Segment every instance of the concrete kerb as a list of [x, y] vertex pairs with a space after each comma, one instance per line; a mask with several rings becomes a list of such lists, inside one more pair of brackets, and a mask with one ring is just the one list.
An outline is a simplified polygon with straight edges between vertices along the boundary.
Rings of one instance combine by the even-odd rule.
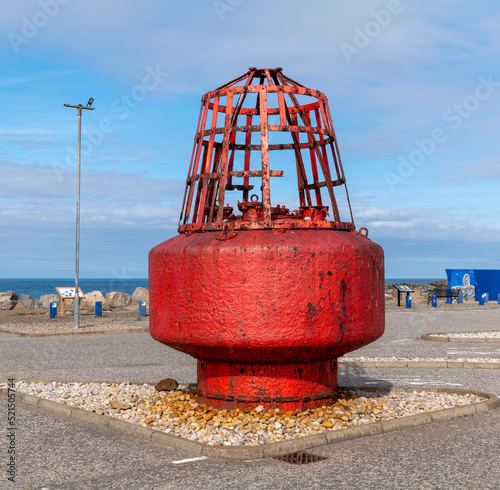
[[[403, 417], [382, 422], [382, 433], [386, 433], [405, 428], [417, 426], [427, 424], [432, 422], [431, 413], [425, 413], [412, 416]], [[448, 418], [454, 418], [452, 416]]]
[[465, 363], [464, 367], [482, 369], [496, 369], [500, 368], [500, 362], [498, 363], [478, 362], [473, 362], [471, 363]]
[[383, 430], [382, 429], [382, 422], [374, 422], [376, 423], [367, 424], [351, 428], [325, 432], [327, 443], [330, 444], [372, 435], [381, 434]]
[[469, 362], [449, 360], [435, 361], [354, 361], [338, 360], [338, 367], [368, 368], [449, 368], [455, 369], [460, 368], [468, 369], [472, 368], [489, 369], [500, 369], [500, 358], [498, 362]]
[[[241, 446], [237, 447], [219, 446], [210, 446], [197, 443], [203, 446], [200, 455], [212, 458], [223, 459], [235, 459], [239, 460], [258, 459], [269, 457], [272, 455], [267, 455], [264, 446]], [[286, 454], [295, 450], [285, 450], [280, 454]]]
[[68, 336], [77, 335], [104, 334], [117, 334], [128, 333], [149, 332], [149, 327], [135, 327], [135, 328], [108, 330], [83, 331], [65, 332], [58, 333], [36, 334], [30, 334], [0, 329], [0, 333], [3, 333], [23, 337], [46, 337], [59, 336], [70, 335]]
[[[367, 424], [334, 431], [326, 431], [320, 434], [305, 436], [296, 439], [259, 446], [240, 446], [236, 447], [218, 446], [210, 446], [194, 441], [164, 433], [157, 430], [70, 406], [18, 392], [16, 392], [16, 401], [22, 403], [99, 427], [185, 451], [196, 455], [214, 458], [243, 460], [273, 457], [347, 440], [383, 433], [434, 422], [479, 413], [500, 407], [500, 399], [495, 395], [487, 393], [468, 390], [457, 390], [445, 388], [428, 389], [421, 387], [421, 391], [449, 393], [461, 395], [472, 394], [486, 398], [486, 400], [473, 404]], [[389, 393], [395, 391], [415, 392], [415, 388], [393, 387], [389, 389], [385, 388], [365, 387], [338, 387], [342, 390]], [[0, 393], [0, 398], [7, 398], [7, 390], [3, 389]]]
[[[500, 338], [491, 338], [485, 337], [481, 338], [477, 337], [454, 337], [452, 333], [445, 334], [441, 333], [428, 333], [421, 336], [422, 340], [438, 342], [448, 342], [471, 343], [496, 343], [500, 342]], [[466, 334], [475, 334], [478, 332], [460, 332]], [[492, 330], [490, 331], [486, 331], [483, 333], [498, 332], [498, 330]]]

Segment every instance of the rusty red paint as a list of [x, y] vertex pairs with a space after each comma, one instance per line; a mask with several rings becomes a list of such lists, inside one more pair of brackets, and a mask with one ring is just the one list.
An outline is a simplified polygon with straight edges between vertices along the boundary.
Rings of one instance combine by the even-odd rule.
[[[346, 223], [341, 220], [333, 187], [345, 186], [345, 180], [326, 98], [321, 92], [308, 89], [283, 74], [281, 68], [271, 69], [250, 68], [246, 74], [221, 87], [204, 95], [200, 112], [179, 227], [181, 233], [197, 231], [222, 231], [224, 218], [222, 210], [227, 204], [227, 191], [242, 191], [242, 201], [248, 201], [249, 191], [259, 189], [259, 201], [263, 201], [262, 216], [252, 229], [271, 229], [286, 226], [292, 227], [292, 220], [286, 224], [274, 223], [271, 208], [279, 204], [271, 201], [270, 178], [283, 175], [283, 171], [270, 169], [270, 152], [281, 150], [291, 150], [296, 165], [300, 206], [324, 206], [322, 190], [326, 190], [330, 202], [329, 207], [334, 220], [321, 224], [321, 228], [346, 229]], [[286, 133], [290, 135], [290, 143], [271, 144], [273, 133]], [[311, 228], [310, 224], [297, 214], [293, 228]], [[244, 173], [232, 170], [240, 152], [244, 161]], [[257, 94], [257, 104], [244, 104], [248, 94]], [[240, 229], [237, 215], [226, 227]], [[329, 157], [334, 162], [336, 178], [332, 178], [329, 166]], [[260, 145], [252, 141], [252, 133], [260, 133]], [[306, 96], [313, 100], [301, 104], [296, 96]], [[270, 116], [279, 116], [279, 124], [270, 123]], [[258, 156], [251, 169], [251, 152]], [[218, 115], [224, 115], [224, 127], [220, 126]], [[308, 181], [308, 168], [312, 173], [312, 182]], [[300, 134], [307, 136], [307, 141], [300, 141]], [[236, 182], [235, 178], [243, 178], [242, 183]]]
[[[384, 266], [382, 248], [355, 230], [349, 205], [350, 221], [341, 221], [334, 190], [345, 185], [345, 178], [326, 98], [321, 92], [308, 89], [284, 75], [281, 69], [250, 69], [245, 75], [203, 96], [186, 187], [178, 235], [152, 249], [149, 256], [150, 294], [151, 303], [150, 332], [155, 340], [198, 358], [198, 400], [216, 407], [278, 406], [290, 410], [324, 405], [335, 401], [337, 384], [337, 357], [373, 341], [382, 335], [384, 328]], [[297, 177], [298, 205], [294, 211], [272, 200], [271, 184], [274, 178], [284, 176], [283, 170], [270, 169], [269, 153], [278, 150], [288, 151], [292, 156]], [[272, 135], [277, 130], [289, 135], [289, 143], [271, 144]], [[238, 203], [228, 204], [227, 194], [239, 192]], [[251, 105], [245, 104], [246, 94], [256, 94]], [[300, 95], [316, 99], [305, 103], [299, 102]], [[224, 126], [220, 128], [218, 114], [224, 115]], [[333, 161], [333, 180], [328, 161]], [[242, 170], [235, 170], [238, 157]]]
[[251, 408], [261, 404], [268, 408], [278, 406], [284, 410], [295, 410], [299, 407], [303, 410], [319, 405], [328, 405], [334, 403], [337, 398], [337, 363], [336, 358], [324, 361], [315, 361], [303, 363], [292, 363], [280, 364], [217, 362], [198, 360], [198, 401], [217, 407], [236, 408]]
[[[382, 249], [371, 241], [355, 233], [319, 229], [315, 230], [289, 230], [282, 234], [272, 230], [239, 231], [227, 241], [218, 240], [216, 233], [197, 233], [187, 236], [182, 234], [155, 247], [150, 253], [151, 335], [157, 340], [203, 361], [205, 367], [198, 370], [198, 387], [201, 391], [200, 400], [208, 402], [207, 393], [237, 397], [301, 397], [300, 403], [286, 404], [287, 409], [301, 408], [304, 404], [303, 398], [336, 389], [336, 373], [326, 376], [333, 359], [370, 342], [382, 335], [384, 328], [384, 277]], [[210, 401], [213, 406], [233, 406], [239, 403], [222, 399]], [[305, 406], [322, 405], [323, 401], [309, 400]], [[283, 373], [278, 379], [267, 376], [268, 372]], [[235, 365], [246, 365], [244, 373], [236, 370]], [[307, 378], [299, 376], [298, 368], [309, 374]]]

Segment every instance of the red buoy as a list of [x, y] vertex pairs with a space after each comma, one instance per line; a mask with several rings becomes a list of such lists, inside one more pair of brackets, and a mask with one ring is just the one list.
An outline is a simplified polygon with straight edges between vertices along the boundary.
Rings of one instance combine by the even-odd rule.
[[[308, 89], [285, 76], [280, 69], [250, 69], [245, 75], [203, 96], [179, 227], [179, 235], [153, 248], [149, 254], [150, 332], [153, 338], [198, 359], [198, 400], [214, 407], [246, 408], [258, 405], [294, 410], [332, 404], [336, 399], [338, 357], [380, 338], [384, 330], [384, 269], [382, 249], [354, 226], [339, 152], [326, 97], [319, 91]], [[291, 184], [298, 189], [298, 207], [292, 211], [273, 195], [285, 195]], [[344, 207], [340, 203], [336, 188], [344, 190]], [[340, 211], [349, 212], [350, 221], [341, 221]], [[273, 184], [281, 176], [284, 185]]]

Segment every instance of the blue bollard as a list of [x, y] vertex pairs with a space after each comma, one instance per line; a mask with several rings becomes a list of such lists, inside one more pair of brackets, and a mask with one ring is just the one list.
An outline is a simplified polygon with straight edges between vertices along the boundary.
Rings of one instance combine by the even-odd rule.
[[146, 301], [140, 301], [139, 304], [139, 315], [142, 316], [146, 316]]
[[95, 304], [95, 316], [97, 317], [101, 317], [102, 315], [102, 301], [96, 301]]
[[406, 308], [411, 308], [411, 296], [407, 295], [406, 298]]
[[463, 291], [460, 291], [459, 293], [458, 302], [459, 304], [463, 304], [464, 300], [464, 296]]
[[57, 315], [57, 302], [51, 302], [50, 305], [50, 318], [52, 319], [56, 317]]
[[437, 295], [432, 295], [431, 298], [431, 306], [433, 307], [437, 307]]

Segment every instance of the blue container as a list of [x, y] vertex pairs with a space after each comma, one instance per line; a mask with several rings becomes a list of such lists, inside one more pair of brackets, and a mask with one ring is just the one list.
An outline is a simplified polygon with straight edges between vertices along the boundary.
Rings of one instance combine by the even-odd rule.
[[51, 302], [50, 305], [50, 318], [52, 319], [56, 317], [57, 315], [57, 302]]
[[477, 301], [480, 301], [481, 295], [484, 293], [488, 293], [491, 298], [496, 298], [500, 292], [500, 270], [474, 269], [446, 269], [448, 281], [448, 287], [452, 288], [455, 286], [469, 288], [469, 295]]
[[479, 305], [484, 305], [484, 301], [485, 297], [483, 293], [479, 298]]
[[96, 301], [95, 304], [95, 316], [97, 317], [101, 317], [102, 315], [102, 301]]
[[406, 308], [411, 308], [411, 296], [407, 295], [406, 298]]
[[140, 301], [139, 304], [139, 315], [142, 316], [146, 316], [146, 301]]
[[431, 298], [431, 306], [433, 307], [437, 307], [437, 295], [432, 295]]

